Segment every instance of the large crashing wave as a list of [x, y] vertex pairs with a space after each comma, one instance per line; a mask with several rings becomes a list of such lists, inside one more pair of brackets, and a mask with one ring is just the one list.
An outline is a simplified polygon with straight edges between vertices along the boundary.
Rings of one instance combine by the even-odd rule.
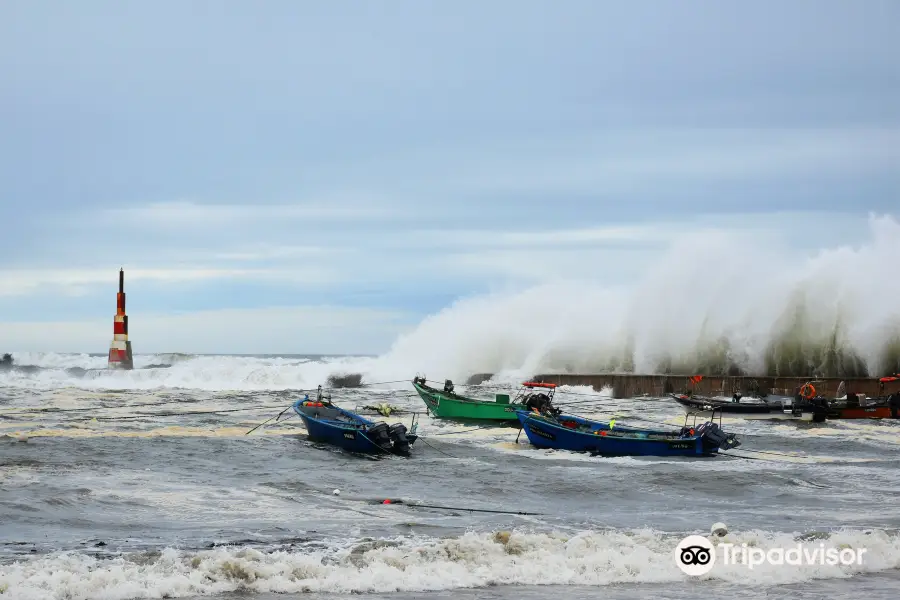
[[859, 247], [837, 246], [795, 259], [784, 241], [722, 234], [683, 239], [633, 286], [626, 289], [595, 281], [557, 282], [514, 293], [465, 299], [426, 319], [415, 331], [399, 339], [384, 359], [460, 376], [474, 372], [513, 372], [523, 375], [550, 372], [617, 372], [776, 376], [871, 376], [900, 370], [900, 278], [897, 274], [897, 261], [900, 256], [900, 225], [892, 217], [870, 218], [870, 239]]

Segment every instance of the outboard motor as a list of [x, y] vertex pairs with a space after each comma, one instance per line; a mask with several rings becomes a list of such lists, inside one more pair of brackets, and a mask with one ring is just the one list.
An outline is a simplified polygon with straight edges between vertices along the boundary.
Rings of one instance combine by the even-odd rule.
[[393, 452], [401, 454], [409, 454], [409, 442], [406, 436], [407, 428], [401, 423], [395, 423], [389, 427], [389, 435], [393, 445]]
[[824, 422], [826, 421], [829, 410], [828, 400], [823, 397], [817, 397], [812, 400], [812, 410], [813, 414], [812, 421], [818, 423]]
[[729, 433], [731, 434], [726, 434], [726, 439], [719, 448], [723, 450], [727, 450], [738, 447], [742, 444], [734, 433]]
[[524, 406], [530, 411], [536, 410], [541, 414], [546, 414], [557, 415], [561, 413], [560, 409], [555, 409], [552, 405], [552, 401], [548, 395], [543, 393], [533, 393], [528, 395], [524, 402]]
[[391, 450], [391, 439], [389, 427], [385, 422], [379, 422], [368, 428], [365, 433], [369, 440], [380, 447], [386, 450]]
[[448, 394], [452, 394], [454, 390], [454, 385], [452, 381], [452, 380], [447, 379], [449, 380], [445, 380], [444, 388], [443, 391]]
[[740, 443], [734, 434], [726, 434], [715, 422], [708, 422], [700, 425], [695, 430], [696, 434], [701, 436], [704, 449], [711, 450], [715, 448], [728, 449], [738, 447]]

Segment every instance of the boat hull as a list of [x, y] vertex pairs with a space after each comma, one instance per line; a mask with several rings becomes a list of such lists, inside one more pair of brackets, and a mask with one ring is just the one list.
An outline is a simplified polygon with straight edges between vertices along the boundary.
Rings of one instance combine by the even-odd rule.
[[853, 407], [833, 408], [828, 411], [828, 419], [882, 419], [899, 418], [892, 415], [890, 407], [886, 406], [873, 406], [871, 407]]
[[[610, 456], [710, 456], [718, 453], [718, 448], [710, 448], [704, 444], [702, 437], [698, 435], [690, 437], [675, 437], [665, 432], [627, 428], [618, 428], [610, 429], [609, 423], [590, 421], [565, 415], [560, 416], [558, 420], [550, 420], [525, 411], [517, 411], [516, 415], [532, 445], [539, 448], [556, 449], [580, 452], [589, 452], [595, 455]], [[567, 420], [583, 424], [590, 424], [592, 432], [575, 431], [562, 425]]]
[[335, 427], [308, 417], [300, 415], [308, 432], [309, 441], [327, 443], [338, 446], [347, 451], [368, 454], [377, 454], [389, 451], [378, 446], [369, 440], [362, 431], [354, 428]]
[[294, 404], [294, 409], [303, 422], [310, 441], [330, 444], [351, 452], [366, 454], [394, 454], [407, 455], [410, 447], [417, 439], [417, 434], [404, 431], [408, 445], [403, 450], [389, 438], [378, 437], [372, 432], [379, 424], [351, 412], [335, 407], [308, 407], [299, 402]]
[[512, 403], [503, 403], [479, 400], [451, 394], [417, 383], [412, 384], [432, 415], [437, 418], [473, 421], [485, 421], [513, 423], [517, 422], [516, 411], [526, 409], [522, 404]]
[[719, 402], [700, 400], [683, 395], [676, 395], [671, 395], [682, 407], [687, 415], [696, 416], [708, 419], [715, 417], [768, 420], [814, 421], [814, 415], [812, 411], [804, 409], [798, 414], [777, 405], [760, 403]]

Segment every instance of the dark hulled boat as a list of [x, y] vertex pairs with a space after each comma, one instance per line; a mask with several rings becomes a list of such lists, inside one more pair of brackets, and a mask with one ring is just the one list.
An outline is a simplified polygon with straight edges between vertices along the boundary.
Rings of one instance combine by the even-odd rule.
[[748, 419], [821, 421], [827, 418], [823, 402], [817, 403], [797, 399], [787, 396], [768, 396], [764, 398], [744, 398], [736, 394], [731, 401], [690, 394], [670, 394], [684, 409], [686, 414], [711, 418], [714, 412], [724, 416]]
[[352, 452], [367, 454], [392, 454], [408, 456], [410, 452], [410, 446], [417, 440], [415, 414], [410, 429], [401, 423], [395, 423], [390, 426], [383, 422], [376, 422], [334, 405], [320, 394], [317, 400], [311, 401], [307, 398], [293, 403], [293, 409], [303, 421], [311, 441], [323, 442], [331, 444]]

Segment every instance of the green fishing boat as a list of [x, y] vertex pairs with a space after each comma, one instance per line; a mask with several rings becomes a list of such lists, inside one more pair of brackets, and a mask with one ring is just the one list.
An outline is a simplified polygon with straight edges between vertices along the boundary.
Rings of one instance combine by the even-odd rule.
[[[518, 423], [517, 410], [529, 410], [551, 404], [555, 384], [549, 383], [527, 382], [522, 385], [529, 391], [518, 394], [512, 402], [508, 394], [497, 393], [493, 401], [462, 396], [454, 392], [452, 380], [446, 380], [442, 390], [429, 386], [424, 377], [414, 377], [412, 384], [426, 405], [427, 409], [434, 417], [461, 420], [505, 422]], [[541, 388], [547, 392], [533, 392], [533, 388]]]

